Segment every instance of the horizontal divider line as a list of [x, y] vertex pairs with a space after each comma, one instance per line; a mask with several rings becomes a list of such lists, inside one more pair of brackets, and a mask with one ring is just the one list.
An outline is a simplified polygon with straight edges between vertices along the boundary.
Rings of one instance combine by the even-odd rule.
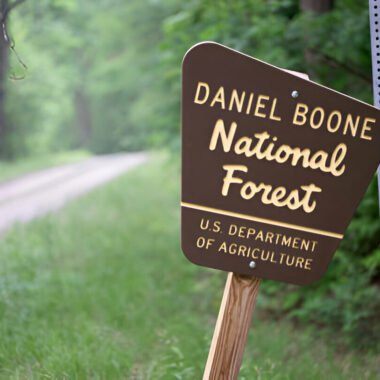
[[316, 229], [288, 223], [284, 222], [276, 221], [259, 217], [252, 216], [244, 214], [234, 212], [218, 209], [200, 205], [185, 202], [181, 202], [181, 206], [192, 209], [199, 210], [222, 215], [229, 216], [251, 221], [277, 226], [300, 231], [326, 236], [339, 239], [343, 239], [343, 235], [333, 232]]

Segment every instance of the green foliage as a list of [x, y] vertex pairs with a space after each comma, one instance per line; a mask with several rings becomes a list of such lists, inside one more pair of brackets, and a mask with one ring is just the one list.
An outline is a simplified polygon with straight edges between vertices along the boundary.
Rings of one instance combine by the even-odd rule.
[[[166, 380], [173, 379], [192, 380], [201, 378], [226, 277], [225, 273], [205, 269], [190, 264], [180, 251], [178, 202], [179, 196], [179, 168], [163, 157], [154, 156], [150, 163], [77, 200], [60, 212], [14, 229], [3, 238], [0, 250], [0, 379], [8, 380], [29, 379], [85, 379], [108, 380], [121, 379]], [[374, 380], [378, 374], [377, 356], [358, 353], [336, 352], [336, 347], [322, 337], [316, 339], [303, 327], [294, 328], [286, 321], [273, 321], [258, 312], [254, 318], [240, 375], [240, 379], [284, 380], [301, 379]]]
[[[170, 87], [169, 98], [180, 99], [178, 80], [180, 73], [179, 63], [186, 50], [193, 44], [201, 40], [214, 40], [284, 68], [310, 73], [311, 78], [327, 86], [368, 102], [372, 100], [371, 79], [370, 43], [368, 19], [368, 3], [353, 1], [348, 2], [338, 1], [334, 10], [323, 15], [307, 14], [300, 12], [297, 1], [249, 1], [240, 0], [232, 2], [191, 1], [164, 22], [165, 39], [162, 47], [166, 54], [163, 61]], [[263, 287], [266, 296], [262, 303], [277, 316], [287, 313], [290, 317], [327, 328], [341, 337], [341, 342], [365, 349], [378, 349], [373, 342], [380, 342], [380, 329], [377, 321], [380, 316], [380, 299], [378, 283], [380, 276], [379, 248], [380, 240], [380, 221], [378, 211], [377, 187], [374, 179], [362, 202], [327, 273], [317, 284], [301, 288], [292, 287], [280, 284], [265, 283]], [[174, 114], [174, 109], [178, 109], [179, 102], [168, 101], [164, 96], [167, 113]], [[173, 119], [173, 137], [179, 119]], [[306, 51], [309, 59], [304, 59]]]
[[[368, 102], [372, 100], [368, 2], [355, 0], [336, 0], [334, 9], [322, 15], [301, 12], [298, 0], [238, 0], [230, 1], [192, 0], [188, 1], [118, 0], [44, 0], [36, 2], [28, 1], [12, 13], [11, 28], [17, 51], [28, 66], [26, 73], [13, 53], [11, 71], [26, 76], [22, 81], [10, 80], [8, 84], [8, 112], [13, 129], [9, 141], [16, 156], [39, 153], [71, 148], [85, 147], [99, 153], [123, 150], [135, 150], [153, 146], [165, 146], [178, 150], [182, 56], [194, 44], [203, 40], [214, 40], [281, 67], [310, 73], [311, 78], [327, 86]], [[380, 341], [375, 321], [379, 316], [380, 229], [376, 185], [373, 181], [351, 224], [327, 275], [315, 285], [299, 288], [267, 283], [264, 288], [268, 308], [342, 332], [345, 341], [355, 346], [370, 347], [371, 336]], [[276, 294], [282, 294], [281, 302], [273, 303]]]
[[140, 149], [158, 140], [153, 125], [160, 115], [156, 114], [149, 103], [154, 105], [157, 92], [152, 95], [158, 73], [160, 32], [162, 22], [170, 5], [161, 2], [108, 0], [56, 1], [28, 1], [11, 13], [11, 33], [16, 45], [16, 51], [28, 68], [23, 67], [17, 55], [11, 52], [11, 65], [7, 94], [8, 114], [11, 127], [9, 139], [14, 157], [71, 148], [89, 148], [98, 153]]
[[265, 298], [262, 302], [264, 306], [277, 315], [286, 314], [291, 317], [324, 329], [336, 336], [337, 341], [355, 348], [378, 351], [380, 350], [380, 326], [378, 322], [380, 314], [380, 295], [379, 291], [380, 263], [379, 245], [380, 241], [380, 220], [378, 214], [377, 187], [375, 179], [371, 184], [353, 219], [337, 252], [326, 274], [317, 283], [304, 287], [291, 286], [269, 282], [264, 285]]
[[[367, 3], [363, 2], [337, 0], [335, 10], [318, 17], [300, 12], [297, 0], [277, 1], [256, 0], [214, 1], [195, 0], [184, 2], [177, 0], [155, 1], [145, 0], [47, 1], [28, 1], [12, 13], [11, 28], [17, 51], [28, 67], [26, 71], [12, 52], [11, 78], [25, 76], [25, 80], [8, 80], [8, 111], [12, 126], [11, 142], [16, 155], [72, 147], [86, 147], [98, 152], [139, 149], [154, 145], [178, 145], [180, 97], [180, 75], [182, 58], [191, 45], [203, 40], [214, 40], [284, 68], [309, 72], [314, 80], [367, 102], [371, 102], [370, 74], [371, 70]], [[310, 59], [305, 60], [305, 51], [309, 52]]]

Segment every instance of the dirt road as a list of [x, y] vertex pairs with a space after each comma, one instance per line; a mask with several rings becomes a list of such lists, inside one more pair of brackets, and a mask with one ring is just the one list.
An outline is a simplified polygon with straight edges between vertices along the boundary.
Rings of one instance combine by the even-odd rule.
[[117, 154], [105, 156], [97, 156], [81, 162], [52, 168], [32, 173], [4, 183], [0, 183], [0, 233], [8, 229], [16, 222], [26, 222], [60, 208], [70, 200], [79, 196], [119, 176], [130, 169], [145, 162], [148, 156], [144, 153], [131, 153], [129, 154]]

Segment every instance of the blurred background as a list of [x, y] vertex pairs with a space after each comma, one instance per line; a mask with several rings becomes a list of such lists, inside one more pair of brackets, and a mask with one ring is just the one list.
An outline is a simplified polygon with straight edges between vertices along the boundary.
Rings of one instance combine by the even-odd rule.
[[[205, 40], [216, 41], [282, 68], [308, 73], [313, 81], [372, 104], [372, 89], [368, 2], [360, 0], [188, 0], [0, 0], [0, 379], [201, 379], [227, 274], [194, 266], [185, 260], [179, 248], [180, 110], [182, 57], [193, 44]], [[241, 372], [241, 379], [379, 379], [380, 367], [380, 230], [376, 182], [374, 178], [325, 276], [314, 285], [299, 287], [268, 281], [263, 282]]]

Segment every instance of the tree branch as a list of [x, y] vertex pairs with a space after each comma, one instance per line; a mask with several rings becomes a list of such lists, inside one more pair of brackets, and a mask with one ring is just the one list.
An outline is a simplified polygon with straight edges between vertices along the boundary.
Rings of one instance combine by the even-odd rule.
[[372, 84], [372, 78], [368, 76], [361, 72], [355, 68], [346, 64], [346, 63], [339, 61], [333, 57], [329, 56], [318, 50], [314, 49], [308, 49], [313, 53], [319, 55], [326, 63], [333, 67], [338, 68], [344, 69], [347, 72], [359, 78], [365, 82]]
[[5, 22], [10, 12], [16, 7], [20, 5], [26, 1], [27, 0], [15, 0], [7, 6], [1, 14], [1, 18], [0, 22], [3, 23]]

